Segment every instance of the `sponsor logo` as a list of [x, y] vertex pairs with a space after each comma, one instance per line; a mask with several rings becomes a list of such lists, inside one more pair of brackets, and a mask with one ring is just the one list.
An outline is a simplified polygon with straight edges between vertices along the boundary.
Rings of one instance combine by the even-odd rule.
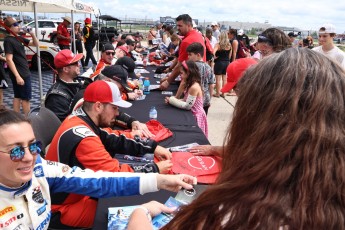
[[43, 177], [44, 175], [42, 166], [36, 166], [34, 169], [34, 175], [37, 177]]
[[15, 207], [13, 206], [9, 206], [1, 210], [0, 211], [0, 217], [1, 217], [10, 212], [11, 212], [15, 211]]
[[24, 6], [26, 7], [28, 2], [30, 1], [26, 0], [0, 0], [0, 5], [11, 6]]
[[196, 194], [196, 190], [193, 188], [188, 190], [183, 190], [183, 191], [186, 196], [190, 196], [190, 197], [195, 195]]
[[40, 186], [37, 186], [37, 187], [33, 189], [32, 194], [32, 201], [33, 199], [36, 203], [40, 203], [40, 204], [45, 202], [44, 197], [43, 199], [43, 194], [42, 194]]
[[88, 128], [84, 126], [73, 127], [73, 132], [74, 134], [83, 138], [91, 136], [98, 136], [95, 133]]
[[10, 225], [18, 219], [22, 219], [24, 216], [24, 214], [22, 213], [16, 216], [14, 216], [9, 219], [5, 222], [4, 223], [0, 223], [0, 228], [8, 227]]
[[65, 165], [62, 167], [62, 172], [64, 173], [68, 171], [70, 168], [69, 166]]
[[196, 169], [201, 169], [206, 171], [210, 170], [214, 167], [216, 163], [214, 159], [210, 157], [204, 157], [194, 156], [188, 159], [188, 164], [192, 167]]
[[44, 200], [44, 205], [41, 207], [36, 211], [38, 215], [39, 216], [46, 211], [47, 202], [45, 201]]
[[57, 167], [58, 163], [54, 161], [51, 161], [47, 160], [46, 163], [47, 161], [47, 165], [56, 165]]
[[44, 219], [36, 229], [37, 230], [41, 230], [46, 229], [46, 227], [49, 223], [51, 217], [51, 213], [49, 211], [48, 214], [45, 220]]

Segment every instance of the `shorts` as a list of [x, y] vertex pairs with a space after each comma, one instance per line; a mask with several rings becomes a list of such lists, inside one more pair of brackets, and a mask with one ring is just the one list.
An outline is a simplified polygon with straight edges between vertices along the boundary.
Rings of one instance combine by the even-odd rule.
[[217, 75], [226, 75], [226, 71], [228, 64], [229, 66], [229, 61], [216, 61], [214, 65], [214, 74]]
[[24, 85], [18, 85], [16, 80], [14, 76], [12, 76], [10, 77], [12, 82], [14, 94], [14, 98], [17, 98], [28, 101], [32, 98], [32, 93], [31, 80], [31, 76], [29, 76], [25, 78], [23, 78], [24, 82]]

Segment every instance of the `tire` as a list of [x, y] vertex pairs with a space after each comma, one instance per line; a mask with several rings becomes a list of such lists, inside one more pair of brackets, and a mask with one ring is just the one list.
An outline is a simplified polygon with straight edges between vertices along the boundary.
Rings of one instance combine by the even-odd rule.
[[[46, 62], [53, 68], [54, 68], [54, 58], [50, 53], [46, 52], [40, 52], [40, 56], [45, 62], [44, 62], [41, 59], [41, 70], [50, 70], [50, 67], [45, 63]], [[31, 69], [36, 70], [38, 69], [37, 62], [37, 55], [34, 55], [32, 59]]]

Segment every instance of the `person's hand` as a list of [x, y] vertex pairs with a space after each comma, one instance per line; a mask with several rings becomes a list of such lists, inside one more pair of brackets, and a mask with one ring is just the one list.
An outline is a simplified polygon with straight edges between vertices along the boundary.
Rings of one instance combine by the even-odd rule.
[[138, 96], [139, 97], [143, 95], [143, 91], [141, 90], [135, 89], [134, 91]]
[[169, 160], [173, 157], [172, 156], [171, 152], [167, 149], [158, 145], [157, 146], [154, 152], [154, 156], [158, 158], [160, 160]]
[[143, 132], [140, 130], [133, 130], [130, 132], [133, 137], [137, 136], [142, 137], [143, 137]]
[[134, 92], [130, 93], [127, 93], [129, 101], [130, 100], [135, 100], [140, 96]]
[[16, 77], [16, 81], [18, 85], [24, 85], [25, 83], [22, 77], [18, 76], [20, 77]]
[[163, 82], [161, 82], [160, 87], [161, 90], [165, 90], [169, 87], [169, 83], [167, 80]]
[[172, 164], [171, 160], [163, 160], [165, 161], [160, 161], [156, 163], [157, 167], [158, 165], [159, 171], [161, 174], [165, 174], [169, 172], [171, 169], [173, 164]]
[[133, 121], [131, 125], [132, 125], [132, 131], [139, 130], [141, 131], [143, 136], [147, 138], [154, 138], [155, 136], [155, 135], [151, 133], [146, 125], [147, 124], [141, 123], [138, 121]]
[[164, 73], [169, 73], [170, 72], [170, 68], [166, 68], [163, 72]]
[[181, 188], [189, 189], [193, 189], [193, 185], [197, 183], [197, 178], [189, 175], [184, 174], [172, 175], [157, 174], [157, 185], [158, 189], [162, 189], [174, 192], [178, 192]]
[[165, 103], [168, 104], [169, 104], [170, 97], [165, 97]]
[[194, 146], [188, 149], [188, 151], [194, 155], [210, 156], [211, 155], [220, 156], [221, 154], [221, 152], [218, 152], [222, 150], [222, 147], [207, 145], [197, 145], [199, 146]]
[[154, 217], [158, 215], [163, 212], [166, 213], [172, 213], [177, 209], [173, 208], [170, 208], [165, 205], [160, 203], [156, 201], [151, 201], [149, 202], [141, 205], [143, 206], [149, 210], [151, 216]]
[[160, 81], [161, 83], [169, 79], [167, 78], [169, 77], [163, 77], [165, 78], [161, 78]]

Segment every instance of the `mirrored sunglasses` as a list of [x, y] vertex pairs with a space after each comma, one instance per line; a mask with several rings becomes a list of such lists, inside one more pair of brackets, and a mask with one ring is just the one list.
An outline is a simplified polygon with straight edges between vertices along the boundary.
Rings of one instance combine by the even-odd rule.
[[25, 153], [25, 148], [28, 148], [30, 153], [33, 155], [37, 155], [41, 153], [42, 151], [42, 144], [40, 141], [36, 141], [32, 143], [25, 147], [21, 146], [17, 146], [13, 148], [8, 152], [6, 152], [0, 151], [0, 152], [4, 153], [8, 153], [10, 155], [10, 159], [15, 162], [21, 161], [24, 157]]
[[16, 22], [11, 25], [14, 27], [16, 27], [20, 25], [18, 24], [20, 23]]

